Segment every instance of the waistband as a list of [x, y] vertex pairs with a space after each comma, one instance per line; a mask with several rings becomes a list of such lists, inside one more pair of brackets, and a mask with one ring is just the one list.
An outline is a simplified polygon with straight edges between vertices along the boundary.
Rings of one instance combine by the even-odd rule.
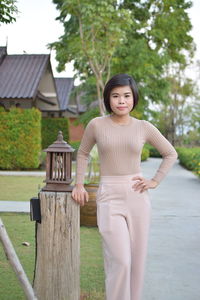
[[114, 184], [117, 183], [115, 184], [123, 183], [132, 182], [135, 180], [132, 180], [133, 177], [138, 175], [143, 176], [142, 172], [138, 172], [140, 173], [136, 173], [127, 175], [116, 175], [112, 176], [108, 175], [104, 175], [100, 176], [100, 180], [99, 184], [104, 183], [110, 183]]

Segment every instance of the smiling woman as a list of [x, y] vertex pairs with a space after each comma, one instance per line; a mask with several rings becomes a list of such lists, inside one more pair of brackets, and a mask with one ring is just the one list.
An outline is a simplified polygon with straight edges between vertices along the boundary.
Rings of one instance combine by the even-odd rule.
[[[114, 120], [114, 119], [120, 124], [126, 124], [130, 122], [130, 118], [128, 114], [127, 116], [127, 113], [132, 110], [134, 105], [134, 101], [132, 91], [130, 87], [128, 86], [121, 86], [113, 88], [110, 97], [110, 107], [114, 114], [113, 115], [112, 119]], [[119, 115], [119, 117], [117, 113], [121, 113]], [[128, 120], [127, 122], [127, 118], [128, 116]]]
[[[99, 189], [96, 196], [97, 212], [97, 223], [102, 239], [104, 258], [106, 297], [107, 300], [119, 300], [123, 299], [136, 300], [140, 300], [142, 291], [147, 250], [148, 235], [151, 218], [151, 203], [149, 196], [148, 189], [154, 189], [166, 175], [177, 159], [177, 152], [169, 142], [154, 125], [145, 120], [140, 120], [130, 116], [130, 112], [134, 109], [138, 102], [138, 90], [135, 82], [133, 78], [127, 74], [119, 74], [112, 77], [107, 83], [104, 90], [104, 103], [106, 108], [110, 115], [94, 118], [86, 126], [77, 154], [75, 186], [72, 192], [72, 198], [82, 206], [88, 201], [89, 196], [83, 185], [85, 172], [87, 167], [89, 154], [94, 145], [97, 144], [100, 163], [100, 178]], [[141, 152], [146, 141], [157, 149], [163, 157], [163, 161], [152, 179], [145, 179], [141, 171]]]

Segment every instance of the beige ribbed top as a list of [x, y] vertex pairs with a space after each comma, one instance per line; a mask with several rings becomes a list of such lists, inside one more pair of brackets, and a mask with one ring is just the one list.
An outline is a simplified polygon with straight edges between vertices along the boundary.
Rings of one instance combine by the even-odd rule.
[[141, 120], [131, 117], [129, 124], [118, 124], [111, 119], [109, 114], [105, 116], [95, 117], [86, 126], [77, 154], [75, 184], [78, 183], [84, 184], [84, 180], [88, 162], [89, 154], [94, 145], [97, 144], [100, 163], [100, 175], [128, 175], [141, 172], [141, 168], [140, 166], [142, 149], [145, 143], [149, 143], [159, 151], [163, 158], [161, 163], [153, 178], [155, 180], [159, 183], [166, 175], [175, 162], [178, 156], [177, 152], [171, 144], [151, 122], [145, 120]]

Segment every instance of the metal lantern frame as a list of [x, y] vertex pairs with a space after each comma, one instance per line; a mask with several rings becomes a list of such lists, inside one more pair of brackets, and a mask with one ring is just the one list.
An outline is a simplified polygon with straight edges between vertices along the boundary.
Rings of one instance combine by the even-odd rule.
[[66, 142], [63, 139], [62, 131], [59, 130], [57, 140], [46, 149], [42, 151], [47, 152], [46, 161], [46, 179], [42, 182], [46, 182], [46, 186], [42, 188], [42, 191], [54, 191], [63, 192], [72, 191], [73, 187], [70, 185], [73, 180], [71, 177], [72, 169], [72, 154], [75, 150]]

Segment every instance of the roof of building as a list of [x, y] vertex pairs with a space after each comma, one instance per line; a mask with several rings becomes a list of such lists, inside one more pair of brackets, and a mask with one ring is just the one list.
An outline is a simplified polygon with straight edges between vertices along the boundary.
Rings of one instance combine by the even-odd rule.
[[0, 47], [0, 65], [7, 54], [7, 47]]
[[66, 110], [68, 106], [69, 102], [70, 95], [72, 90], [74, 86], [74, 79], [72, 78], [55, 78], [56, 88], [61, 110]]
[[[50, 55], [46, 54], [25, 54], [21, 55], [6, 55], [1, 64], [0, 69], [0, 98], [33, 98], [36, 96], [39, 83], [47, 64], [50, 62]], [[1, 48], [5, 47], [0, 47]]]

